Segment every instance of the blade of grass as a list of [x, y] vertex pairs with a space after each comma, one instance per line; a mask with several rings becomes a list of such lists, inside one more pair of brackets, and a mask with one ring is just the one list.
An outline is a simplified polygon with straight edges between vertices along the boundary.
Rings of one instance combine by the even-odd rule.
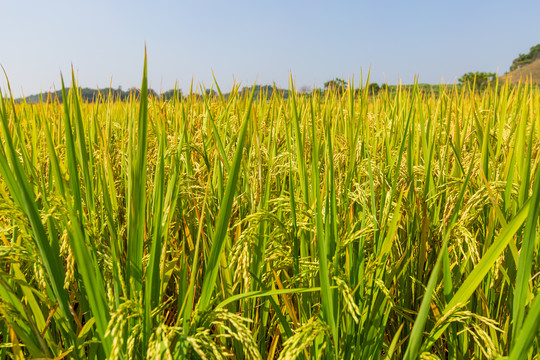
[[134, 296], [142, 287], [143, 270], [142, 265], [143, 250], [145, 231], [146, 187], [146, 180], [147, 138], [148, 116], [148, 94], [147, 71], [147, 57], [145, 48], [142, 84], [141, 86], [139, 114], [137, 134], [136, 151], [134, 162], [132, 160], [128, 184], [128, 194], [129, 198], [128, 205], [127, 249], [126, 260], [127, 265], [126, 274], [127, 283], [130, 289], [130, 295]]
[[[4, 99], [0, 95], [0, 118], [6, 144], [7, 151], [0, 145], [0, 171], [3, 177], [8, 183], [9, 188], [15, 199], [22, 202], [19, 203], [29, 220], [33, 235], [32, 237], [39, 251], [41, 259], [49, 276], [50, 283], [57, 300], [66, 320], [66, 330], [70, 335], [74, 337], [72, 325], [72, 320], [67, 293], [64, 287], [64, 271], [59, 253], [54, 249], [58, 249], [50, 245], [45, 229], [43, 225], [31, 186], [19, 160], [17, 152], [14, 146], [11, 134], [9, 128]], [[11, 168], [8, 164], [8, 157], [11, 163]]]
[[534, 340], [537, 339], [540, 333], [540, 295], [536, 295], [522, 326], [520, 331], [514, 339], [514, 345], [510, 353], [509, 360], [515, 360], [526, 359]]
[[537, 236], [536, 230], [538, 221], [540, 217], [540, 166], [536, 173], [532, 196], [530, 201], [531, 205], [525, 227], [525, 232], [523, 237], [519, 259], [517, 266], [517, 272], [514, 295], [513, 301], [512, 326], [512, 337], [518, 337], [521, 329], [525, 312], [525, 308], [529, 292], [529, 285], [534, 256], [534, 249]]
[[199, 300], [199, 311], [207, 310], [211, 303], [211, 297], [215, 287], [219, 266], [219, 261], [225, 242], [225, 238], [227, 234], [228, 224], [230, 217], [236, 190], [236, 186], [240, 170], [242, 157], [250, 114], [255, 88], [253, 87], [249, 99], [246, 104], [241, 128], [239, 132], [237, 146], [231, 167], [231, 169], [219, 211], [217, 222], [210, 252], [205, 272], [202, 288], [201, 296]]

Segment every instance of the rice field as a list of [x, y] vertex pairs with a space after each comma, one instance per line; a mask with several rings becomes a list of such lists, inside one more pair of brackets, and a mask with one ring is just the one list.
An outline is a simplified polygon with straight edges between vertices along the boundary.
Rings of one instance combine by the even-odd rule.
[[292, 82], [288, 99], [275, 90], [270, 100], [234, 89], [228, 98], [219, 91], [215, 97], [188, 96], [166, 101], [148, 94], [146, 62], [140, 92], [124, 102], [105, 97], [91, 104], [79, 99], [74, 75], [63, 102], [48, 98], [38, 104], [16, 103], [8, 91], [0, 99], [0, 358], [105, 359], [539, 359], [540, 345], [540, 174], [540, 91], [536, 86], [499, 83], [481, 91], [469, 86], [441, 86], [437, 95], [412, 87], [369, 94], [368, 79], [349, 83], [346, 89], [308, 95], [295, 92]]

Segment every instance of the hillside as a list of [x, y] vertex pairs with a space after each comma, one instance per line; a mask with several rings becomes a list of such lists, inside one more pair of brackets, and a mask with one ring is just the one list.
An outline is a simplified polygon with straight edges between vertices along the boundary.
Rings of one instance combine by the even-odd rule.
[[540, 84], [540, 59], [537, 59], [532, 62], [528, 64], [522, 66], [502, 76], [500, 80], [505, 81], [508, 76], [510, 83], [517, 84], [520, 80], [524, 82], [528, 78], [526, 77], [531, 77], [534, 84]]
[[515, 59], [514, 59], [510, 68], [510, 72], [500, 77], [501, 80], [505, 82], [508, 77], [511, 84], [516, 84], [521, 81], [524, 82], [527, 78], [531, 78], [534, 84], [540, 84], [540, 44], [534, 45], [536, 46], [531, 47], [529, 53], [525, 54], [521, 54]]
[[540, 59], [540, 44], [536, 44], [538, 45], [531, 47], [529, 53], [527, 54], [521, 54], [515, 59], [514, 59], [509, 71], [513, 71], [525, 65], [530, 64], [536, 60]]

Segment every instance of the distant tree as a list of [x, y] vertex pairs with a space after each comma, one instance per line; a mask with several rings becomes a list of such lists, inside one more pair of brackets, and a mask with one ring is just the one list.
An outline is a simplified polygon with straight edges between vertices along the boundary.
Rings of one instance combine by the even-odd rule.
[[254, 91], [254, 99], [260, 99], [258, 98], [267, 99], [271, 99], [274, 93], [274, 92], [278, 92], [283, 98], [287, 98], [288, 94], [288, 90], [278, 89], [275, 85], [256, 85], [253, 87], [244, 87], [239, 90], [238, 94], [242, 97], [249, 96], [252, 90]]
[[168, 100], [170, 100], [174, 98], [176, 93], [176, 95], [178, 100], [180, 100], [182, 97], [182, 91], [179, 89], [175, 90], [171, 89], [171, 90], [166, 91], [163, 93], [162, 94], [163, 99]]
[[217, 92], [215, 90], [211, 89], [206, 89], [205, 91], [205, 95], [210, 98], [217, 96]]
[[344, 88], [345, 88], [346, 84], [344, 80], [337, 78], [333, 79], [335, 80], [330, 80], [324, 83], [324, 87], [325, 91], [334, 90], [338, 91], [340, 94]]
[[380, 88], [378, 84], [376, 83], [370, 83], [368, 87], [369, 93], [369, 94], [373, 94], [373, 95], [377, 94], [380, 90]]
[[274, 90], [276, 90], [275, 85], [275, 84], [273, 85], [267, 85], [261, 86], [259, 91], [261, 91], [263, 95], [263, 99], [265, 95], [267, 100], [271, 98], [273, 94]]
[[478, 72], [470, 72], [465, 74], [457, 80], [463, 85], [468, 83], [472, 84], [474, 81], [476, 84], [476, 89], [483, 89], [487, 87], [489, 83], [496, 81], [496, 73]]
[[322, 89], [316, 88], [311, 91], [310, 95], [313, 96], [317, 95], [318, 96], [322, 96], [323, 94], [323, 93]]

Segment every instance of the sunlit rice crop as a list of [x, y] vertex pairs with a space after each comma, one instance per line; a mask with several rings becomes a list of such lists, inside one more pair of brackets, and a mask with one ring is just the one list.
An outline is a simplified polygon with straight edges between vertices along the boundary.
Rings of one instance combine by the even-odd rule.
[[0, 357], [5, 358], [142, 358], [275, 359], [484, 358], [537, 359], [540, 351], [540, 235], [537, 227], [540, 215], [540, 90], [529, 85], [493, 84], [481, 92], [470, 86], [441, 86], [436, 94], [411, 86], [370, 94], [366, 83], [309, 95], [297, 93], [291, 83], [288, 94], [233, 90], [230, 94], [213, 96], [190, 95], [167, 101], [148, 94], [145, 65], [140, 93], [122, 102], [105, 95], [91, 104], [80, 99], [74, 75], [69, 92], [63, 88], [63, 102], [48, 97], [38, 104], [16, 103], [9, 92], [0, 94]]

